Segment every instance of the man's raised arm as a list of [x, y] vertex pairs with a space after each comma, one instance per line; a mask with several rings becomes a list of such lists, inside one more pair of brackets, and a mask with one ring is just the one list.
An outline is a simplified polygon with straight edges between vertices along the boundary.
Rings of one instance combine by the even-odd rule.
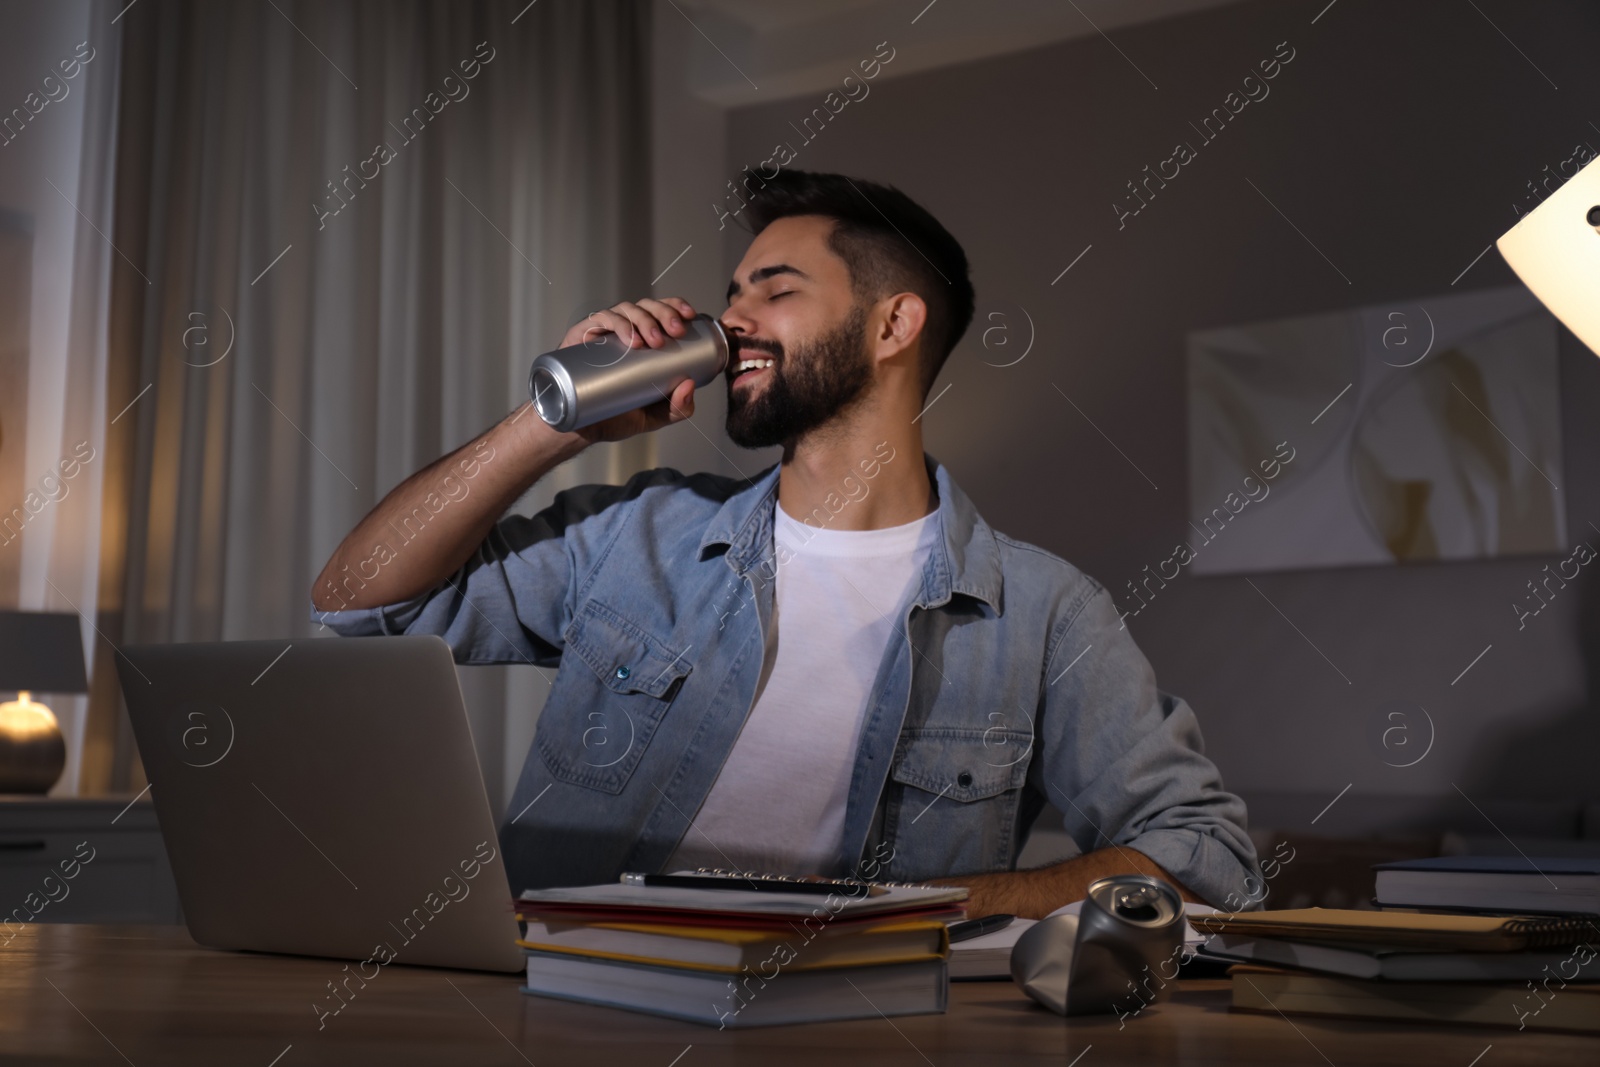
[[[544, 474], [581, 451], [587, 444], [577, 433], [559, 434], [528, 410], [527, 402], [485, 433], [407, 478], [387, 494], [343, 540], [318, 577], [311, 598], [318, 611], [379, 606], [407, 600], [440, 585], [471, 556], [506, 509]], [[338, 583], [372, 555], [373, 546], [384, 542], [418, 511], [429, 517], [427, 538], [420, 538], [374, 574], [361, 574], [360, 588]], [[427, 498], [443, 498], [452, 475], [457, 482], [468, 478], [476, 491], [434, 514], [426, 505]]]
[[[594, 442], [619, 440], [680, 421], [693, 414], [693, 381], [685, 381], [665, 400], [571, 433], [557, 433], [524, 404], [483, 434], [406, 479], [387, 494], [338, 546], [315, 583], [311, 600], [318, 611], [365, 608], [398, 603], [433, 589], [454, 573], [475, 553], [499, 518], [538, 479]], [[599, 330], [629, 337], [633, 347], [657, 347], [688, 332], [684, 320], [694, 315], [691, 305], [676, 298], [621, 303], [570, 328], [561, 346], [579, 344]], [[361, 573], [359, 583], [346, 579], [419, 510], [428, 515], [428, 533], [371, 574]], [[442, 509], [427, 507], [427, 500], [445, 495], [444, 482], [451, 477], [470, 478], [477, 491]]]

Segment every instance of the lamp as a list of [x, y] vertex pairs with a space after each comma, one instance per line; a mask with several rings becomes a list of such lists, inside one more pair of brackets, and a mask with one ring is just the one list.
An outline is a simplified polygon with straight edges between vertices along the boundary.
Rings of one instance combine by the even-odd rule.
[[55, 716], [46, 705], [31, 700], [32, 691], [55, 693], [87, 693], [87, 682], [78, 616], [65, 613], [0, 612], [0, 690], [18, 690], [18, 700], [0, 703], [0, 793], [47, 793], [59, 778], [66, 762], [66, 747]]
[[1588, 347], [1600, 355], [1600, 157], [1595, 158], [1496, 241], [1501, 254], [1531, 292]]

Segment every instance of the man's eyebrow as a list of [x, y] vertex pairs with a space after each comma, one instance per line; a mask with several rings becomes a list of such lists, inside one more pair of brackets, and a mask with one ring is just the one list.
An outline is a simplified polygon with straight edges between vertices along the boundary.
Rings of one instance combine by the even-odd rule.
[[[810, 276], [800, 269], [788, 264], [778, 264], [753, 270], [748, 276], [748, 281], [752, 285], [771, 277], [783, 274], [791, 274], [808, 281], [812, 280]], [[740, 286], [737, 278], [731, 281], [727, 291], [727, 299], [729, 303], [740, 291]]]

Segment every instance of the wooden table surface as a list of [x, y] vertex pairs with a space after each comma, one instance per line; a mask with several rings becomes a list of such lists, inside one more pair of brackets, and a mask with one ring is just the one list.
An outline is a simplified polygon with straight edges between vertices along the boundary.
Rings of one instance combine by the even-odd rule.
[[1445, 1066], [1451, 1067], [1597, 1063], [1600, 1038], [1488, 1028], [1446, 1028], [1229, 1012], [1226, 981], [1186, 982], [1172, 1001], [1151, 1007], [1120, 1029], [1115, 1017], [1063, 1020], [1031, 1004], [1008, 982], [954, 983], [947, 1014], [732, 1031], [521, 994], [517, 977], [388, 966], [320, 1029], [314, 1006], [343, 965], [324, 960], [220, 952], [198, 947], [181, 927], [39, 924], [21, 928], [8, 944], [0, 934], [0, 1063], [303, 1067], [310, 1064], [563, 1065], [624, 1064], [633, 1067], [711, 1067], [715, 1065], [938, 1065], [1042, 1064], [1107, 1067], [1111, 1064]]

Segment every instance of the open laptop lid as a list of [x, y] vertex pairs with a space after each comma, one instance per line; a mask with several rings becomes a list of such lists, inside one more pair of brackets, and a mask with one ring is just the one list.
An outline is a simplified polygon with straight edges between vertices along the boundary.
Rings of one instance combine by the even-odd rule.
[[427, 636], [128, 646], [117, 659], [118, 671], [190, 933], [203, 945], [367, 961], [513, 971], [523, 966], [507, 877], [450, 650], [442, 640]]

